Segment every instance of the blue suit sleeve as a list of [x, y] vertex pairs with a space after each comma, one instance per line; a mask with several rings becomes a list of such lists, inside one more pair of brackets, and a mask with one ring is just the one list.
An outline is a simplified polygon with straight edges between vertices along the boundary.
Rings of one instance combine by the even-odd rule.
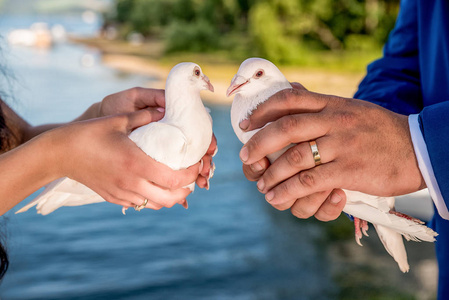
[[369, 101], [401, 114], [410, 114], [420, 112], [423, 106], [420, 79], [417, 28], [417, 9], [415, 1], [407, 0], [401, 2], [401, 6], [395, 27], [391, 33], [389, 39], [384, 48], [384, 56], [380, 59], [370, 64], [367, 69], [367, 75], [360, 84], [358, 90], [354, 96], [355, 98]]
[[[438, 183], [439, 189], [447, 207], [449, 207], [449, 160], [447, 159], [449, 152], [449, 104], [448, 99], [436, 99], [439, 101], [447, 100], [438, 104], [433, 104], [437, 100], [428, 98], [425, 103], [430, 104], [424, 108], [422, 79], [427, 78], [419, 78], [423, 73], [420, 55], [425, 51], [419, 43], [418, 38], [419, 33], [418, 18], [423, 24], [423, 10], [418, 10], [418, 0], [402, 0], [400, 10], [395, 27], [391, 33], [389, 39], [384, 48], [384, 57], [370, 64], [367, 69], [367, 75], [360, 84], [359, 89], [353, 97], [372, 102], [398, 113], [407, 115], [419, 113], [421, 129], [429, 156], [431, 164], [430, 168]], [[430, 68], [430, 60], [427, 65], [429, 69], [426, 74], [435, 74], [434, 69]], [[426, 50], [425, 58], [432, 58], [432, 52]], [[427, 19], [432, 20], [430, 12]], [[426, 31], [430, 34], [430, 28]]]
[[435, 177], [437, 180], [442, 195], [445, 200], [447, 206], [449, 206], [449, 162], [448, 158], [449, 148], [449, 102], [447, 101], [425, 107], [420, 114], [420, 125], [429, 155]]

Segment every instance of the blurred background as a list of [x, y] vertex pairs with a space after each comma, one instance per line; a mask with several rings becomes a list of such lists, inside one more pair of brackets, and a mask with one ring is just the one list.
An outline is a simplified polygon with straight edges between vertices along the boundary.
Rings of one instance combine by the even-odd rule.
[[[5, 75], [0, 81], [1, 97], [32, 124], [68, 121], [78, 116], [93, 103], [102, 100], [106, 95], [135, 86], [162, 87], [170, 68], [181, 61], [193, 61], [200, 64], [216, 88], [216, 93], [203, 93], [206, 104], [210, 107], [220, 152], [214, 159], [217, 169], [209, 191], [197, 189], [189, 198], [189, 210], [178, 207], [156, 211], [129, 212], [123, 217], [120, 207], [104, 203], [72, 208], [63, 208], [47, 216], [37, 215], [34, 210], [15, 216], [16, 208], [3, 217], [1, 229], [11, 258], [10, 268], [0, 287], [0, 298], [5, 299], [435, 299], [437, 270], [433, 244], [406, 242], [411, 271], [403, 275], [381, 244], [372, 226], [362, 248], [354, 242], [352, 222], [344, 216], [329, 223], [297, 219], [288, 212], [279, 212], [266, 203], [254, 184], [244, 178], [238, 156], [241, 145], [232, 132], [229, 115], [231, 99], [225, 98], [225, 91], [241, 61], [252, 56], [264, 57], [278, 64], [289, 80], [300, 82], [310, 90], [350, 97], [363, 77], [368, 63], [381, 55], [382, 46], [394, 24], [399, 8], [398, 0], [318, 0], [314, 1], [298, 0], [210, 0], [0, 0], [1, 70]], [[433, 211], [427, 191], [398, 198], [398, 210], [429, 221]], [[38, 192], [23, 202], [30, 201]]]

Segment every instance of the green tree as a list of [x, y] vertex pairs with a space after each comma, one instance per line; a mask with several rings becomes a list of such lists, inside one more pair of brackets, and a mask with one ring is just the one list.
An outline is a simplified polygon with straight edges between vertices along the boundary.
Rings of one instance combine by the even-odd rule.
[[279, 63], [294, 63], [301, 62], [302, 53], [317, 50], [329, 50], [338, 51], [348, 49], [361, 50], [379, 47], [384, 43], [395, 21], [398, 12], [399, 0], [237, 0], [116, 0], [116, 14], [106, 21], [119, 24], [124, 34], [131, 32], [139, 32], [146, 36], [156, 36], [165, 40], [168, 51], [209, 51], [223, 48], [231, 53], [244, 51], [249, 55], [260, 55]]

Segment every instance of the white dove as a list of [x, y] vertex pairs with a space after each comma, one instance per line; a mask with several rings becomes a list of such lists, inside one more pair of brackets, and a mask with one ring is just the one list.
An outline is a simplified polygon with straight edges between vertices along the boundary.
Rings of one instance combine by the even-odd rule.
[[[157, 161], [162, 163], [174, 170], [184, 169], [199, 162], [207, 151], [212, 139], [212, 119], [202, 102], [200, 96], [200, 91], [208, 89], [213, 93], [214, 89], [207, 76], [203, 74], [201, 68], [195, 63], [181, 63], [172, 68], [167, 78], [165, 93], [165, 115], [160, 121], [147, 124], [134, 130], [129, 136], [145, 153]], [[15, 213], [21, 213], [36, 205], [37, 212], [41, 214], [46, 215], [63, 206], [77, 206], [105, 201], [99, 195], [84, 185], [71, 179], [64, 177], [50, 183], [38, 197]], [[194, 190], [195, 182], [186, 186], [192, 191]]]
[[[361, 245], [362, 232], [367, 236], [368, 222], [373, 224], [385, 248], [398, 264], [401, 271], [405, 272], [409, 270], [406, 251], [403, 243], [402, 236], [407, 240], [434, 242], [437, 234], [431, 229], [423, 225], [424, 223], [416, 219], [394, 211], [394, 197], [378, 197], [357, 192], [345, 190], [347, 197], [347, 202], [344, 208], [344, 212], [354, 217], [355, 233], [356, 242]], [[236, 134], [242, 143], [246, 143], [259, 129], [248, 132], [243, 132], [238, 125], [242, 120], [247, 119], [254, 109], [260, 104], [279, 91], [292, 88], [289, 82], [276, 66], [269, 61], [259, 58], [249, 58], [242, 63], [237, 73], [232, 80], [227, 92], [228, 97], [235, 94], [231, 109], [231, 123]], [[271, 163], [293, 145], [267, 156]]]

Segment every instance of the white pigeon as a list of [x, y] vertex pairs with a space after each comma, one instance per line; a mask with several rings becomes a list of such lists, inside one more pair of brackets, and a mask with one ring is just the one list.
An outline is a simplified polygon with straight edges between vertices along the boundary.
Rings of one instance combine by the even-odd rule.
[[[209, 90], [213, 93], [214, 89], [207, 76], [203, 74], [201, 68], [195, 63], [180, 63], [171, 70], [167, 78], [165, 92], [165, 115], [160, 121], [147, 124], [134, 130], [129, 136], [145, 153], [157, 161], [162, 163], [174, 170], [184, 169], [199, 162], [209, 148], [212, 138], [212, 119], [202, 102], [200, 96], [200, 90]], [[41, 214], [46, 215], [63, 206], [77, 206], [105, 201], [101, 197], [89, 188], [74, 180], [64, 177], [50, 183], [38, 197], [15, 213], [21, 213], [36, 205], [37, 212]], [[186, 186], [192, 191], [194, 190], [195, 182]]]
[[[416, 219], [394, 211], [394, 197], [379, 197], [357, 192], [345, 190], [347, 197], [347, 202], [344, 208], [344, 212], [354, 217], [356, 242], [361, 245], [362, 232], [367, 236], [368, 222], [373, 224], [385, 248], [398, 264], [401, 271], [405, 272], [409, 270], [406, 251], [403, 243], [402, 236], [408, 240], [433, 242], [437, 234], [431, 229], [423, 225], [424, 223]], [[231, 123], [236, 134], [242, 143], [246, 143], [259, 129], [248, 132], [241, 131], [239, 123], [243, 120], [248, 118], [257, 106], [279, 91], [292, 88], [289, 82], [276, 66], [269, 61], [259, 58], [249, 58], [242, 63], [237, 73], [232, 80], [227, 92], [228, 97], [235, 94], [231, 109]], [[289, 148], [294, 145], [290, 145], [285, 148], [268, 156], [269, 161], [273, 162]]]

